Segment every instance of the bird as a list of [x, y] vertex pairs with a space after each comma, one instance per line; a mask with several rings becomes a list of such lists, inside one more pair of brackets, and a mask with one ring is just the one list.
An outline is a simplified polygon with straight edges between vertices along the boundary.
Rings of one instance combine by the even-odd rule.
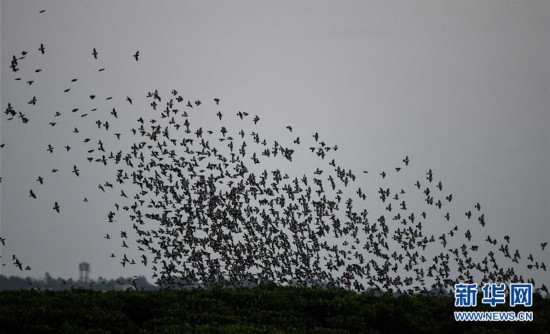
[[60, 213], [60, 207], [57, 201], [54, 203], [54, 208], [53, 206], [54, 211], [57, 211], [55, 212]]
[[30, 192], [29, 197], [36, 199], [37, 197], [33, 190], [31, 188]]
[[[18, 62], [16, 58], [15, 59], [15, 55], [13, 59], [11, 62], [10, 67], [13, 72], [17, 72], [19, 69], [17, 68]], [[18, 80], [20, 80], [20, 78], [15, 79]]]
[[95, 60], [96, 59], [97, 59], [98, 52], [97, 52], [96, 48], [93, 48], [92, 54]]
[[137, 51], [136, 52], [133, 56], [137, 62], [138, 60], [140, 50], [139, 52], [139, 50]]
[[40, 44], [40, 46], [38, 50], [43, 54], [45, 54], [45, 48], [43, 44]]

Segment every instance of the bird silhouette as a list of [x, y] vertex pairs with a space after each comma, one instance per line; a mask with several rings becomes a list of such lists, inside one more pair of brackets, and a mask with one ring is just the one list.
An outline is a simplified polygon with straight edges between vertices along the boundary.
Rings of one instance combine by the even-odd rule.
[[60, 207], [57, 201], [54, 203], [54, 208], [53, 206], [54, 211], [57, 211], [55, 212], [60, 213]]

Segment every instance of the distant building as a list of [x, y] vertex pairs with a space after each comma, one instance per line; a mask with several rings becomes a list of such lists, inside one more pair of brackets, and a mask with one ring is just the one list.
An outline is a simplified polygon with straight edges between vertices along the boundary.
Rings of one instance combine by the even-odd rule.
[[79, 280], [82, 281], [86, 282], [89, 280], [90, 264], [86, 262], [83, 262], [79, 264]]

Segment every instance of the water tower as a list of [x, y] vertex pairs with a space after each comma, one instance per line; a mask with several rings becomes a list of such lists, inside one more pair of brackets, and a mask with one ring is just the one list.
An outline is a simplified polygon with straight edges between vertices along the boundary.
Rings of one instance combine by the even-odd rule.
[[79, 264], [79, 273], [80, 271], [79, 280], [82, 281], [87, 282], [89, 278], [90, 266], [90, 264], [85, 262], [83, 262]]

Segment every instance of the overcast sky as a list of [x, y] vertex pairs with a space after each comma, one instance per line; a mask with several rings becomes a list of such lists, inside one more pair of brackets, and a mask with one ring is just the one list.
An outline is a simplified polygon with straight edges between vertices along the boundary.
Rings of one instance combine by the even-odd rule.
[[[108, 177], [109, 170], [84, 165], [83, 158], [72, 152], [62, 153], [64, 145], [78, 145], [71, 136], [74, 127], [83, 120], [65, 121], [51, 128], [48, 124], [56, 110], [70, 115], [72, 109], [94, 107], [87, 95], [97, 94], [99, 108], [107, 106], [105, 98], [111, 95], [124, 120], [148, 113], [123, 101], [128, 95], [134, 99], [134, 105], [148, 106], [146, 93], [155, 89], [166, 95], [174, 88], [189, 98], [209, 101], [205, 108], [215, 112], [212, 98], [221, 98], [220, 108], [229, 115], [241, 110], [261, 116], [261, 132], [274, 138], [288, 136], [284, 126], [292, 124], [295, 132], [308, 139], [316, 130], [329, 142], [340, 147], [336, 155], [342, 164], [357, 171], [369, 170], [370, 174], [393, 170], [407, 154], [412, 161], [406, 176], [389, 180], [394, 187], [410, 187], [431, 168], [453, 195], [458, 216], [480, 201], [488, 223], [483, 236], [489, 233], [501, 237], [508, 234], [522, 254], [532, 253], [548, 263], [548, 249], [542, 253], [539, 243], [550, 240], [550, 43], [550, 2], [542, 1], [134, 1], [1, 1], [1, 104], [3, 112], [10, 103], [33, 118], [26, 126], [2, 116], [0, 141], [6, 145], [1, 152], [1, 235], [7, 239], [2, 251], [2, 275], [14, 275], [78, 277], [78, 262], [91, 262], [91, 278], [152, 273], [141, 266], [123, 268], [108, 256], [121, 251], [119, 246], [102, 238], [107, 233], [117, 234], [117, 229], [105, 222], [105, 215], [116, 198], [98, 194], [97, 184]], [[9, 69], [12, 56], [29, 51], [16, 74]], [[33, 269], [22, 273], [11, 265], [12, 253]], [[74, 161], [80, 161], [83, 177], [77, 179], [70, 172]], [[46, 150], [49, 141], [59, 150], [54, 159]], [[35, 181], [38, 175], [50, 178], [41, 189]], [[40, 192], [37, 202], [28, 197], [32, 187]], [[62, 204], [62, 214], [52, 211], [53, 200]], [[94, 47], [99, 52], [97, 61], [90, 55]], [[131, 56], [140, 49], [140, 59], [137, 63]], [[35, 95], [38, 101], [36, 107], [27, 103]], [[37, 50], [42, 42], [46, 49], [44, 56]], [[91, 201], [87, 206], [80, 200], [86, 196]], [[60, 168], [59, 174], [49, 173], [52, 168]], [[91, 132], [94, 124], [80, 128]]]

